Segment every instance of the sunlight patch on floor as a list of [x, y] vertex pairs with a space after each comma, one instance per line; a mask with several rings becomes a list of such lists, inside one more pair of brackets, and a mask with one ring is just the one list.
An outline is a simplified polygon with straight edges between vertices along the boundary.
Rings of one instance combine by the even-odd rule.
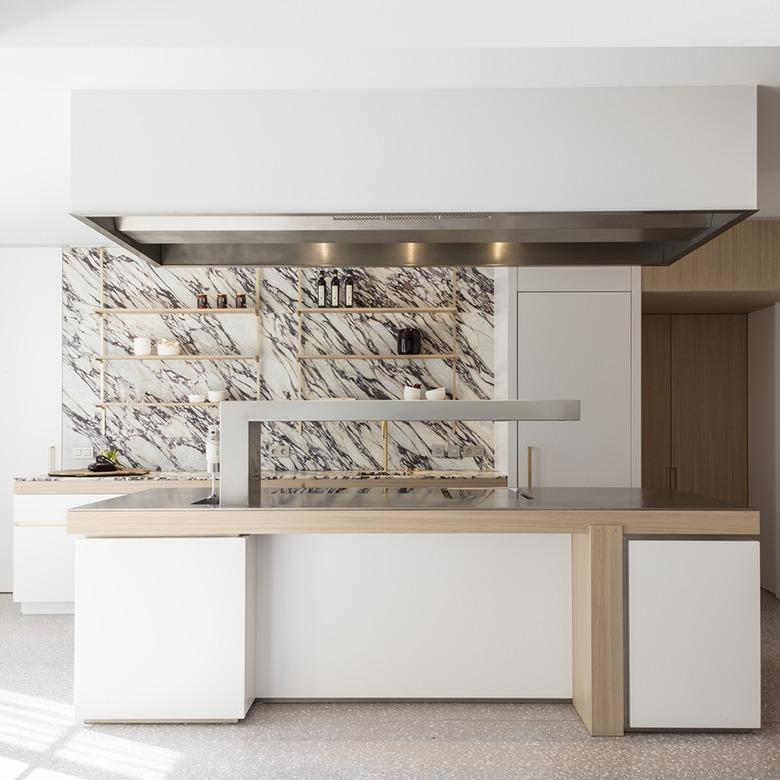
[[181, 756], [177, 751], [147, 745], [133, 740], [88, 731], [69, 741], [54, 755], [68, 761], [122, 775], [135, 780], [165, 780], [173, 771]]
[[[93, 732], [75, 720], [73, 706], [21, 693], [0, 689], [0, 750], [5, 744], [10, 750], [19, 749], [40, 754], [51, 764], [59, 760], [135, 780], [167, 780], [182, 757], [180, 752], [132, 740]], [[79, 780], [78, 776], [53, 769], [33, 766], [26, 762], [0, 755], [0, 780]]]

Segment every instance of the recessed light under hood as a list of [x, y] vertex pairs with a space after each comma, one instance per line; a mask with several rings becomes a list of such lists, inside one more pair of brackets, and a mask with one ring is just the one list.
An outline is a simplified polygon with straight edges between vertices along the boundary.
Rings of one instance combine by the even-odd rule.
[[645, 212], [513, 212], [288, 214], [87, 216], [76, 217], [130, 252], [156, 265], [176, 266], [388, 266], [669, 265], [755, 212], [749, 211], [691, 211]]

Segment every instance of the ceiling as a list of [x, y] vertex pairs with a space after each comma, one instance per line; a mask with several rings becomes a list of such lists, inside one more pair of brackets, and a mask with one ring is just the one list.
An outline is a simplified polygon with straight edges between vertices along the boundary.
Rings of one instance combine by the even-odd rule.
[[735, 14], [734, 4], [712, 0], [655, 0], [534, 3], [486, 0], [478, 5], [428, 0], [303, 2], [158, 0], [0, 0], [0, 147], [3, 151], [3, 174], [0, 178], [0, 246], [96, 243], [95, 233], [69, 217], [70, 187], [69, 160], [70, 94], [71, 89], [476, 88], [759, 84], [759, 217], [780, 217], [780, 48], [780, 2], [746, 0]]

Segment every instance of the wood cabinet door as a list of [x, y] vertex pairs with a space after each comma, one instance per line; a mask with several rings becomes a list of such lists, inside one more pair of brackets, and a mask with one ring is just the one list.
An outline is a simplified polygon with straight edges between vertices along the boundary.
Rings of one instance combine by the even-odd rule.
[[674, 470], [672, 486], [682, 491], [725, 500], [740, 505], [747, 504], [747, 316], [742, 314], [732, 315], [672, 315], [671, 320], [671, 451]]
[[671, 488], [671, 342], [671, 317], [667, 314], [651, 314], [642, 316], [642, 486], [646, 488]]

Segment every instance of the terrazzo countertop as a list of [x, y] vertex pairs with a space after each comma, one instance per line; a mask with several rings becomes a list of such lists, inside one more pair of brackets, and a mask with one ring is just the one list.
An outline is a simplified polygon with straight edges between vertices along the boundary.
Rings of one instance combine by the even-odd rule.
[[[374, 480], [391, 479], [428, 480], [465, 479], [502, 480], [506, 478], [505, 474], [493, 471], [453, 470], [449, 471], [435, 470], [375, 472], [354, 470], [356, 471], [263, 471], [261, 475], [263, 480], [340, 480]], [[211, 476], [205, 472], [169, 472], [158, 471], [140, 476], [122, 476], [66, 477], [43, 475], [15, 477], [15, 482], [46, 482], [95, 480], [106, 481], [186, 481], [209, 480]]]

